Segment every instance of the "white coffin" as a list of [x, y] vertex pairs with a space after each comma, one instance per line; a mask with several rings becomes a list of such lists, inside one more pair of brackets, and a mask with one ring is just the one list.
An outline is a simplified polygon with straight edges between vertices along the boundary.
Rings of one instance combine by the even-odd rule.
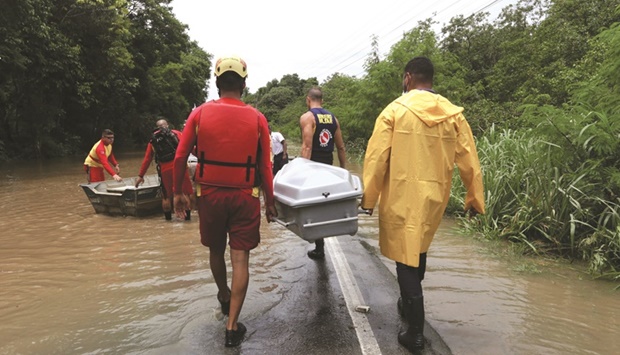
[[342, 235], [354, 235], [358, 228], [358, 198], [361, 198], [363, 191], [359, 177], [351, 174], [348, 170], [338, 167], [315, 162], [302, 158], [295, 158], [283, 167], [274, 178], [274, 195], [278, 212], [278, 217], [277, 221], [303, 239], [311, 241], [321, 238]]

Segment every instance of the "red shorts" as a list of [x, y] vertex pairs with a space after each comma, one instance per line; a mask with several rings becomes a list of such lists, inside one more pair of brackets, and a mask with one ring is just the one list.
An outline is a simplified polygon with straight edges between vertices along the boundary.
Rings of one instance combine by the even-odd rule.
[[105, 180], [104, 169], [100, 167], [92, 167], [88, 165], [84, 165], [84, 168], [87, 174], [87, 179], [89, 183], [91, 183], [100, 182]]
[[220, 249], [225, 248], [228, 234], [230, 248], [237, 250], [250, 250], [255, 248], [260, 241], [260, 200], [243, 190], [232, 188], [215, 188], [209, 190], [205, 195], [201, 195], [197, 200], [200, 225], [201, 243], [206, 246]]
[[[168, 169], [166, 170], [162, 169], [161, 173], [161, 177], [163, 192], [164, 197], [173, 197], [173, 169]], [[183, 181], [182, 189], [182, 193], [186, 195], [190, 195], [194, 192], [192, 183], [187, 172], [186, 171]]]

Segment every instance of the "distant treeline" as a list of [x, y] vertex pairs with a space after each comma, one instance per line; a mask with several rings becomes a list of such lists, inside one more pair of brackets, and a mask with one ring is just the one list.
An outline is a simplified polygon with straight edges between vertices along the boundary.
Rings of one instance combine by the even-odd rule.
[[42, 158], [82, 153], [100, 137], [102, 129], [109, 128], [117, 132], [118, 144], [144, 143], [157, 118], [165, 117], [177, 127], [181, 125], [193, 106], [204, 101], [213, 58], [188, 37], [186, 27], [175, 18], [167, 1], [145, 0], [2, 0], [0, 17], [0, 161], [11, 159]]

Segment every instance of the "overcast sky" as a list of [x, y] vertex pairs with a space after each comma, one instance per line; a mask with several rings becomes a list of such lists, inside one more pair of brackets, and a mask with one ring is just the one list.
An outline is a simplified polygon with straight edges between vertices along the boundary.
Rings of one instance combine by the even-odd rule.
[[[296, 73], [301, 78], [317, 77], [320, 83], [335, 72], [360, 77], [364, 75], [363, 64], [371, 48], [371, 35], [378, 35], [379, 51], [383, 56], [388, 53], [391, 46], [402, 38], [402, 34], [412, 28], [420, 21], [432, 17], [443, 25], [451, 18], [461, 14], [467, 16], [481, 10], [495, 14], [516, 0], [382, 0], [378, 1], [324, 0], [298, 1], [266, 0], [209, 1], [199, 0], [173, 0], [171, 4], [175, 16], [183, 23], [189, 26], [190, 38], [198, 42], [199, 46], [214, 56], [213, 61], [220, 56], [233, 54], [242, 57], [248, 65], [247, 86], [252, 93], [274, 79], [280, 80], [283, 75]], [[218, 98], [213, 78], [209, 87], [209, 99]]]

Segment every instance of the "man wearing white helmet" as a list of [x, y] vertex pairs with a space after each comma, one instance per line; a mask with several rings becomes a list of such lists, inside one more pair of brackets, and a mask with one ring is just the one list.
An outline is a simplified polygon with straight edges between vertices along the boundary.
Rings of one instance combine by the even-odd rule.
[[[247, 75], [247, 65], [240, 57], [222, 57], [216, 63], [214, 72], [220, 98], [205, 103], [193, 110], [188, 117], [175, 157], [174, 176], [174, 195], [175, 211], [184, 211], [189, 208], [182, 194], [182, 183], [189, 155], [195, 146], [198, 160], [195, 176], [201, 243], [210, 248], [210, 267], [219, 292], [217, 296], [223, 314], [229, 316], [226, 324], [225, 347], [239, 346], [247, 330], [238, 320], [248, 287], [249, 279], [249, 253], [260, 243], [260, 210], [259, 189], [263, 191], [266, 218], [269, 223], [277, 216], [273, 193], [273, 178], [271, 162], [270, 137], [267, 121], [261, 112], [241, 101]], [[232, 284], [228, 288], [225, 255], [227, 239], [229, 244], [232, 269]]]

